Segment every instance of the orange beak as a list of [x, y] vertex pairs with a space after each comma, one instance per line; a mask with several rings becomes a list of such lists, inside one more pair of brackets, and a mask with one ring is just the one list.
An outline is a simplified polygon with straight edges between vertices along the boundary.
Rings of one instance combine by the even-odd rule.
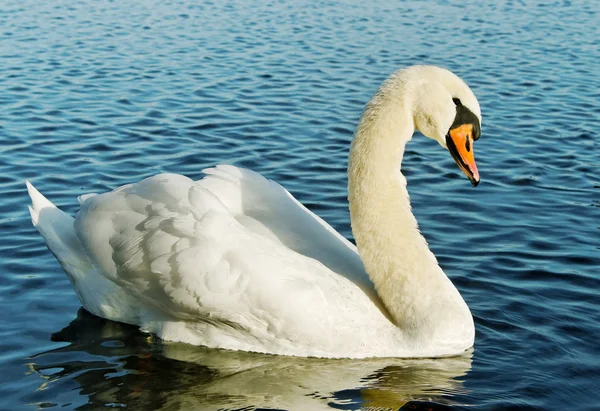
[[480, 179], [477, 167], [475, 162], [473, 148], [473, 139], [472, 135], [473, 127], [471, 124], [464, 124], [452, 129], [451, 129], [446, 137], [446, 141], [448, 149], [459, 167], [469, 179], [475, 188], [479, 183]]

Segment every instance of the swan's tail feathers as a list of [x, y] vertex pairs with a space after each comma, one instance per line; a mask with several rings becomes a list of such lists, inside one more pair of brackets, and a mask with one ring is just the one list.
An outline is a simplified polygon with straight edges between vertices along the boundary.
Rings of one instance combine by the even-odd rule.
[[86, 255], [75, 232], [74, 225], [75, 219], [59, 209], [41, 194], [28, 180], [26, 184], [32, 204], [29, 208], [33, 224], [43, 237], [49, 249], [54, 255], [68, 274], [72, 281], [76, 281], [87, 273], [93, 267]]

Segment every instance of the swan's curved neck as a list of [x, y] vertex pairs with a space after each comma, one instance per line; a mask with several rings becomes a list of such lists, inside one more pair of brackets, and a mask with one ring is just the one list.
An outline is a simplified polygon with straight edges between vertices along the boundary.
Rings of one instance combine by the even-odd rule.
[[414, 132], [413, 115], [408, 101], [397, 93], [385, 93], [380, 90], [367, 107], [358, 126], [351, 148], [349, 162], [349, 199], [353, 234], [363, 263], [377, 290], [380, 297], [398, 327], [409, 334], [425, 338], [450, 338], [451, 326], [472, 326], [472, 318], [467, 306], [454, 286], [442, 271], [419, 230], [416, 219], [412, 213], [405, 178], [400, 171], [400, 167], [406, 143], [411, 139]]

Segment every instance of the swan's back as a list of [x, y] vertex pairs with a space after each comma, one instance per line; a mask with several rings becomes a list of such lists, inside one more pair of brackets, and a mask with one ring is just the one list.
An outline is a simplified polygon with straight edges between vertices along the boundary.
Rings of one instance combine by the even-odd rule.
[[355, 246], [336, 231], [327, 223], [300, 203], [282, 186], [250, 170], [227, 165], [219, 165], [218, 167], [202, 170], [208, 175], [197, 183], [206, 188], [217, 197], [240, 223], [264, 235], [301, 254], [318, 260], [333, 271], [350, 279], [361, 286], [371, 294], [376, 295]]

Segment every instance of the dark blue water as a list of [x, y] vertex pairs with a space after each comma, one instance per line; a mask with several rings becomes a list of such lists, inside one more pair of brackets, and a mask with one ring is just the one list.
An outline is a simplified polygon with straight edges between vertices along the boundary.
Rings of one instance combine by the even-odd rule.
[[[301, 410], [327, 409], [399, 409], [504, 409], [600, 409], [600, 153], [597, 134], [600, 130], [600, 6], [588, 0], [544, 2], [462, 0], [447, 2], [332, 2], [272, 1], [197, 2], [56, 0], [52, 2], [4, 0], [0, 8], [0, 410], [50, 408], [91, 410], [107, 407], [137, 409], [252, 409], [256, 407]], [[128, 326], [102, 320], [82, 311], [68, 280], [29, 221], [24, 180], [29, 179], [56, 204], [74, 215], [79, 194], [104, 191], [164, 171], [182, 173], [199, 180], [201, 168], [223, 162], [251, 168], [283, 184], [301, 201], [350, 239], [345, 176], [348, 146], [362, 108], [383, 79], [398, 68], [417, 63], [442, 65], [462, 76], [477, 94], [483, 111], [483, 134], [475, 148], [483, 183], [474, 190], [447, 153], [434, 142], [419, 136], [409, 145], [403, 170], [408, 177], [414, 210], [434, 252], [467, 301], [475, 317], [477, 332], [475, 350], [455, 359], [396, 361], [339, 361], [305, 360], [227, 352], [163, 343]]]

